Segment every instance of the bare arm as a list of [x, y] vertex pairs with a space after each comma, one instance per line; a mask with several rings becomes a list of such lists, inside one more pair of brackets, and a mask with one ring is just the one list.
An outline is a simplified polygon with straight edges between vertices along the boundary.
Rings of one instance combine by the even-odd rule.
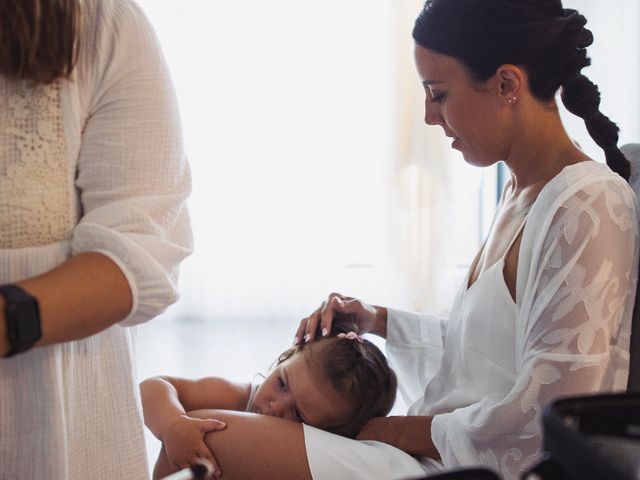
[[219, 377], [211, 377], [195, 380], [173, 377], [161, 376], [147, 379], [140, 384], [141, 398], [143, 407], [145, 424], [158, 439], [162, 440], [176, 419], [187, 416], [186, 411], [216, 408], [228, 410], [243, 410], [248, 400], [250, 385], [246, 383], [235, 383]]
[[357, 440], [374, 440], [386, 443], [394, 446], [413, 456], [424, 456], [439, 459], [440, 456], [431, 438], [431, 429], [432, 417], [428, 416], [393, 416], [389, 417], [378, 417], [371, 419], [357, 436]]
[[[99, 332], [124, 319], [132, 308], [132, 298], [128, 283], [124, 275], [117, 265], [103, 254], [95, 252], [85, 252], [72, 257], [53, 269], [41, 275], [18, 282], [18, 285], [38, 300], [41, 318], [43, 336], [35, 345], [40, 346], [84, 338]], [[4, 298], [0, 296], [0, 354], [4, 355], [10, 350], [7, 338]]]
[[[301, 424], [290, 420], [270, 416], [240, 412], [213, 410], [196, 411], [188, 414], [200, 418], [218, 418], [228, 425], [227, 429], [205, 435], [205, 442], [209, 449], [214, 452], [221, 466], [224, 479], [243, 480], [311, 480], [304, 440], [303, 428]], [[161, 454], [154, 473], [154, 478], [162, 478], [164, 461]]]

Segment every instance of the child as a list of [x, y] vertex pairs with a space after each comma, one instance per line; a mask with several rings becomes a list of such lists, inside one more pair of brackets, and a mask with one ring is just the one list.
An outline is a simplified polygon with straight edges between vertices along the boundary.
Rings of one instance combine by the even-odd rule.
[[233, 382], [219, 377], [211, 377], [195, 380], [161, 376], [148, 379], [140, 385], [145, 423], [154, 435], [163, 442], [162, 456], [165, 452], [172, 469], [178, 470], [196, 462], [200, 457], [213, 460], [203, 440], [204, 433], [225, 427], [220, 422], [190, 417], [186, 412], [204, 409], [219, 409], [243, 411], [276, 416], [307, 424], [334, 433], [354, 438], [367, 421], [374, 417], [385, 416], [394, 405], [397, 383], [395, 374], [389, 366], [383, 353], [372, 343], [356, 335], [357, 326], [349, 315], [334, 317], [331, 336], [309, 344], [297, 345], [281, 354], [271, 372], [260, 385]]

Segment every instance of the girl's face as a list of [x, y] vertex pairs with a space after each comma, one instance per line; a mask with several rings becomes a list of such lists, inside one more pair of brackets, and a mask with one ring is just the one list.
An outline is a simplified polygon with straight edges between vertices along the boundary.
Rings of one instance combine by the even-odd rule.
[[305, 353], [299, 352], [277, 366], [258, 388], [254, 399], [253, 412], [261, 414], [270, 415], [305, 423], [318, 428], [326, 428], [340, 423], [350, 412], [346, 400], [336, 392], [327, 380], [312, 370], [313, 363], [308, 361]]
[[505, 139], [507, 130], [503, 117], [504, 112], [503, 103], [498, 95], [499, 85], [495, 76], [480, 86], [474, 83], [465, 67], [458, 59], [415, 45], [416, 68], [426, 91], [425, 110], [425, 122], [430, 125], [441, 125], [446, 136], [453, 139], [452, 148], [460, 150], [468, 163], [480, 166], [487, 166], [506, 158], [508, 151]]

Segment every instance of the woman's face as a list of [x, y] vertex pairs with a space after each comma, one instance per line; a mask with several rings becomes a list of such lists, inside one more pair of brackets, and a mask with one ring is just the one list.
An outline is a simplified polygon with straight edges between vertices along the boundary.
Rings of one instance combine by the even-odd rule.
[[341, 423], [350, 412], [346, 400], [336, 392], [327, 380], [312, 370], [314, 364], [307, 359], [307, 354], [299, 352], [277, 366], [258, 388], [254, 399], [253, 412], [261, 414], [270, 415], [305, 423], [318, 428], [326, 428]]
[[504, 111], [504, 101], [499, 98], [499, 86], [494, 76], [484, 84], [478, 85], [473, 82], [464, 66], [458, 59], [415, 45], [415, 60], [418, 73], [424, 86], [426, 95], [425, 106], [425, 122], [430, 125], [441, 125], [446, 136], [453, 139], [452, 148], [460, 150], [468, 163], [480, 166], [487, 166], [506, 158], [508, 150], [505, 140], [505, 124], [501, 115]]

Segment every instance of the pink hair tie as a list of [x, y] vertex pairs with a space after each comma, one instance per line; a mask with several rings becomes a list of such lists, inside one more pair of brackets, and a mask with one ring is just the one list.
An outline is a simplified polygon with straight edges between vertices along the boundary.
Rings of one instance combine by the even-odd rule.
[[362, 344], [363, 342], [362, 337], [358, 335], [355, 331], [350, 331], [347, 333], [341, 333], [337, 334], [338, 339], [339, 338], [345, 338], [349, 340], [355, 340]]

